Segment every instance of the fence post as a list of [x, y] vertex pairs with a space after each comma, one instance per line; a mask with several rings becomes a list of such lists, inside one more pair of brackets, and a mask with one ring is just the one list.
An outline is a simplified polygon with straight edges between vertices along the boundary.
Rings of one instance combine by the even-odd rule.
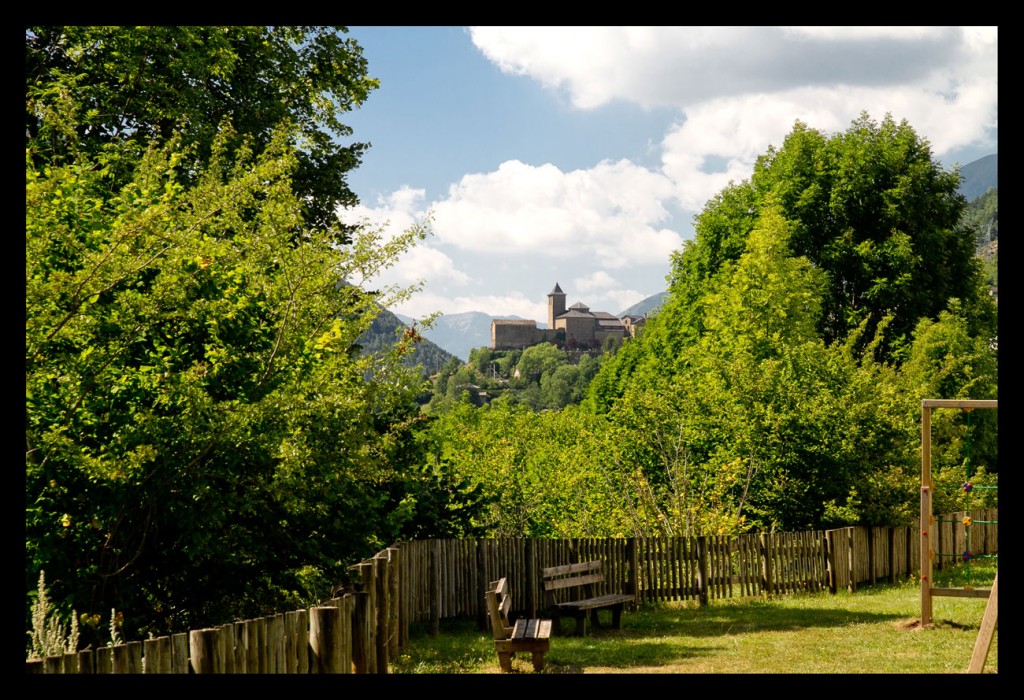
[[400, 602], [399, 586], [400, 578], [400, 566], [401, 556], [398, 548], [387, 548], [388, 560], [387, 574], [389, 607], [388, 630], [388, 659], [398, 658], [400, 643], [400, 618], [399, 614]]
[[484, 597], [488, 586], [486, 560], [486, 544], [487, 540], [483, 538], [478, 538], [476, 546], [476, 559], [475, 563], [476, 571], [476, 588], [477, 592], [475, 599], [477, 615], [476, 616], [478, 629], [483, 632], [487, 631], [487, 616], [486, 607], [484, 604]]
[[144, 661], [145, 661], [143, 671], [146, 674], [166, 674], [171, 672], [171, 642], [170, 637], [165, 636], [152, 639], [148, 639], [143, 641]]
[[626, 579], [624, 583], [624, 592], [631, 593], [634, 597], [634, 605], [639, 603], [640, 590], [638, 585], [639, 575], [639, 563], [637, 543], [636, 537], [629, 537], [626, 543], [626, 558], [628, 565]]
[[389, 648], [388, 633], [389, 611], [390, 605], [387, 581], [387, 560], [382, 556], [378, 555], [372, 558], [374, 573], [374, 584], [376, 596], [375, 619], [376, 673], [385, 675], [388, 671], [388, 656]]
[[708, 585], [708, 556], [706, 535], [697, 537], [698, 559], [698, 589], [699, 603], [702, 607], [708, 605], [709, 600]]
[[342, 673], [341, 654], [341, 609], [334, 606], [324, 606], [310, 608], [310, 645], [312, 652], [311, 672], [319, 674], [333, 674]]
[[353, 592], [353, 603], [351, 623], [351, 636], [352, 664], [356, 674], [362, 674], [368, 673], [368, 631], [368, 621], [369, 595], [364, 591]]
[[366, 594], [366, 604], [364, 614], [364, 626], [361, 632], [364, 636], [365, 642], [364, 650], [365, 658], [365, 673], [372, 674], [377, 674], [377, 642], [376, 638], [378, 606], [377, 593], [375, 579], [375, 569], [372, 562], [363, 562], [358, 567], [361, 573], [362, 589]]
[[429, 595], [430, 633], [431, 637], [438, 637], [440, 630], [440, 607], [439, 603], [440, 585], [440, 540], [433, 540], [429, 549]]
[[830, 593], [837, 594], [837, 582], [835, 542], [835, 530], [827, 530], [825, 533], [826, 557], [826, 567], [828, 574], [828, 580]]
[[888, 545], [888, 563], [889, 571], [888, 571], [890, 583], [896, 583], [897, 579], [896, 564], [896, 556], [895, 552], [896, 548], [896, 539], [895, 528], [890, 527], [887, 529]]
[[767, 533], [761, 533], [759, 539], [762, 568], [762, 590], [766, 595], [770, 596], [774, 594], [773, 570], [772, 565], [772, 547], [771, 540]]
[[[190, 650], [190, 657], [193, 670], [196, 674], [219, 674], [223, 672], [223, 664], [220, 655], [221, 648], [219, 640], [220, 630], [213, 628], [200, 629], [189, 632]], [[115, 666], [117, 661], [115, 647]]]
[[535, 588], [537, 585], [537, 576], [534, 543], [534, 538], [527, 538], [524, 543], [524, 552], [526, 568], [526, 578], [525, 595], [526, 615], [529, 619], [537, 617], [536, 607]]
[[93, 650], [90, 649], [79, 652], [79, 674], [93, 674], [95, 670], [95, 658]]

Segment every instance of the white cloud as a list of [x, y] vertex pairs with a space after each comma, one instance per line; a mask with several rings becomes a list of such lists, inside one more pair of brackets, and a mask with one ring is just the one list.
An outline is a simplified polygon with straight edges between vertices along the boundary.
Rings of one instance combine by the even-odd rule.
[[573, 280], [576, 288], [581, 293], [586, 293], [592, 291], [606, 289], [615, 285], [616, 281], [606, 272], [602, 270], [598, 270], [589, 275], [582, 277], [578, 277]]
[[[749, 179], [756, 158], [770, 146], [780, 146], [797, 119], [828, 133], [843, 131], [865, 110], [876, 122], [888, 114], [907, 120], [937, 156], [968, 147], [997, 147], [997, 29], [993, 27], [472, 27], [469, 33], [478, 50], [504, 72], [528, 77], [557, 92], [577, 109], [596, 109], [616, 101], [674, 108], [679, 117], [666, 133], [648, 139], [661, 158], [660, 171], [625, 160], [602, 160], [573, 171], [509, 159], [486, 170], [463, 175], [440, 200], [427, 203], [424, 190], [404, 187], [371, 206], [351, 209], [344, 216], [386, 220], [395, 232], [433, 212], [433, 235], [384, 274], [395, 283], [427, 282], [427, 287], [399, 312], [418, 317], [439, 309], [451, 313], [474, 310], [545, 321], [547, 291], [559, 280], [573, 301], [582, 301], [595, 309], [617, 312], [662, 289], [670, 255], [680, 249], [691, 225], [674, 214], [692, 215], [731, 181]], [[659, 288], [643, 293], [635, 291], [653, 280]]]
[[[743, 136], [784, 135], [773, 122], [769, 127], [761, 123], [782, 117], [781, 108], [788, 109], [787, 127], [799, 113], [820, 116], [835, 108], [834, 114], [808, 124], [821, 129], [843, 128], [864, 109], [877, 118], [891, 111], [897, 119], [906, 118], [932, 145], [937, 155], [959, 147], [987, 143], [996, 126], [997, 82], [997, 29], [992, 27], [495, 27], [471, 27], [471, 39], [482, 53], [506, 72], [530, 76], [544, 85], [566, 91], [574, 107], [592, 109], [619, 99], [646, 106], [673, 105], [688, 119], [712, 111], [725, 118], [727, 126], [710, 129], [710, 136], [733, 133], [740, 137], [734, 146], [710, 152], [749, 163], [749, 151], [762, 152], [768, 142]], [[696, 150], [694, 160], [679, 156], [678, 164], [699, 169], [701, 149]], [[704, 192], [723, 177], [699, 178], [696, 173], [685, 182], [703, 181]], [[758, 108], [778, 99], [780, 108], [766, 114]], [[727, 114], [721, 107], [727, 105], [752, 107]], [[703, 200], [702, 196], [683, 196], [683, 201]]]
[[435, 229], [441, 242], [459, 249], [505, 255], [526, 255], [556, 258], [587, 252], [606, 267], [617, 268], [663, 260], [683, 242], [680, 233], [659, 225], [670, 217], [663, 203], [673, 192], [671, 181], [661, 175], [625, 161], [600, 163], [590, 169], [564, 173], [552, 165], [532, 166], [509, 160], [492, 173], [467, 175], [449, 190], [448, 198], [434, 205]]

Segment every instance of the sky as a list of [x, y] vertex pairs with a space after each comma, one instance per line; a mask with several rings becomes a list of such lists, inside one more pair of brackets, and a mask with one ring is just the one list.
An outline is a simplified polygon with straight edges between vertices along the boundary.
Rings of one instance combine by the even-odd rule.
[[997, 152], [997, 27], [535, 27], [353, 26], [347, 35], [361, 45], [370, 76], [381, 82], [365, 103], [342, 120], [354, 130], [350, 140], [371, 145], [347, 181], [361, 204], [338, 212], [343, 221], [380, 227], [386, 238], [429, 218], [430, 234], [367, 285], [421, 285], [418, 293], [390, 310], [415, 319], [473, 311], [547, 322], [547, 295], [558, 283], [569, 306], [577, 302], [614, 314], [666, 289], [672, 254], [694, 236], [693, 221], [706, 202], [730, 183], [748, 180], [757, 156], [782, 143], [798, 121], [829, 134], [844, 132], [863, 111], [878, 123], [888, 114], [905, 121], [931, 146], [933, 158], [949, 169]]

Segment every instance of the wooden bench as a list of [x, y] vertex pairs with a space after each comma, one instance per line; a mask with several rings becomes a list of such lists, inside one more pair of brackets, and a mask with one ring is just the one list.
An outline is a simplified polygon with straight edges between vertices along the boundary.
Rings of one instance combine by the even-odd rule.
[[542, 569], [542, 575], [545, 598], [545, 613], [553, 617], [556, 632], [561, 633], [560, 616], [573, 616], [576, 621], [576, 635], [583, 636], [586, 632], [586, 621], [589, 616], [595, 626], [599, 626], [598, 613], [599, 609], [610, 609], [612, 613], [612, 628], [619, 629], [621, 624], [621, 614], [626, 603], [633, 603], [636, 597], [630, 594], [614, 593], [595, 595], [599, 583], [603, 590], [604, 578], [601, 561], [589, 561], [580, 563], [546, 568]]
[[502, 672], [512, 672], [512, 660], [516, 652], [531, 652], [534, 671], [541, 672], [544, 666], [544, 654], [549, 650], [552, 621], [548, 619], [530, 619], [520, 618], [510, 625], [508, 616], [511, 605], [511, 600], [506, 577], [491, 583], [485, 595], [490, 620], [493, 632], [496, 650]]

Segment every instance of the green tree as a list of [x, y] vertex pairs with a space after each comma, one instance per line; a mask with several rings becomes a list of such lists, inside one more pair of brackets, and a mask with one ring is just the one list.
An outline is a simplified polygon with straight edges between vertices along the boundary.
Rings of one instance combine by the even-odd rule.
[[[384, 353], [361, 354], [358, 341], [382, 306], [404, 299], [413, 289], [387, 288], [366, 292], [359, 285], [425, 235], [425, 223], [392, 240], [370, 226], [344, 230], [333, 216], [322, 220], [314, 211], [345, 199], [329, 167], [321, 183], [306, 182], [312, 157], [344, 160], [334, 146], [316, 147], [316, 119], [328, 125], [369, 86], [356, 48], [323, 30], [247, 28], [44, 28], [28, 30], [26, 189], [26, 592], [34, 590], [38, 572], [45, 569], [54, 600], [92, 621], [113, 608], [123, 612], [126, 639], [217, 624], [320, 599], [347, 577], [347, 564], [380, 548], [410, 524], [431, 517], [414, 509], [434, 475], [420, 471], [414, 447], [422, 378], [400, 364], [415, 338], [406, 338]], [[353, 101], [324, 101], [350, 83]], [[185, 94], [193, 83], [211, 92], [203, 99]], [[428, 506], [452, 519], [460, 513]]]
[[[651, 364], [670, 374], [677, 370], [684, 348], [697, 342], [705, 331], [706, 308], [699, 301], [724, 265], [743, 256], [749, 236], [763, 213], [775, 207], [791, 228], [790, 245], [793, 256], [801, 256], [825, 273], [826, 286], [821, 299], [822, 312], [816, 322], [818, 334], [827, 343], [843, 342], [855, 333], [865, 345], [879, 336], [874, 332], [884, 320], [885, 333], [874, 347], [879, 360], [903, 362], [917, 324], [923, 318], [934, 319], [958, 298], [970, 325], [970, 335], [990, 339], [996, 336], [996, 313], [975, 248], [972, 229], [962, 221], [967, 202], [956, 192], [960, 177], [932, 160], [930, 146], [905, 122], [896, 123], [888, 114], [879, 124], [862, 114], [845, 132], [829, 135], [797, 122], [779, 149], [771, 148], [758, 159], [750, 180], [730, 185], [710, 200], [696, 219], [696, 237], [673, 255], [668, 300], [647, 323], [639, 342], [625, 346], [596, 378], [590, 399], [596, 410], [606, 410], [644, 365]], [[866, 322], [866, 332], [857, 331]]]
[[334, 229], [342, 241], [350, 231], [336, 227], [336, 207], [357, 203], [344, 178], [358, 165], [368, 144], [346, 143], [353, 131], [340, 120], [342, 115], [360, 106], [379, 83], [366, 75], [367, 64], [360, 47], [341, 26], [34, 26], [26, 28], [26, 140], [36, 167], [76, 158], [78, 154], [95, 154], [114, 145], [123, 152], [124, 166], [112, 168], [111, 173], [125, 179], [132, 177], [133, 164], [152, 138], [167, 139], [176, 132], [188, 148], [178, 176], [187, 180], [209, 159], [224, 120], [230, 120], [237, 136], [230, 145], [232, 149], [244, 143], [257, 153], [270, 146], [276, 129], [287, 119], [297, 131], [296, 165], [291, 181], [303, 207], [304, 220], [313, 227]]

